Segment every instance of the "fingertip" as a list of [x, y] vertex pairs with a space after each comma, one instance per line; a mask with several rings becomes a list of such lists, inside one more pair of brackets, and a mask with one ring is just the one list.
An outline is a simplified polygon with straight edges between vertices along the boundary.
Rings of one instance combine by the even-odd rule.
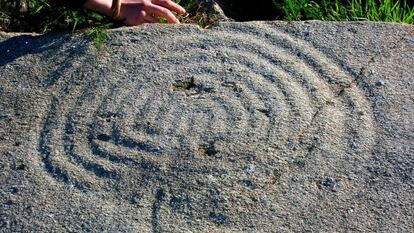
[[162, 7], [158, 5], [152, 5], [151, 8], [148, 9], [150, 13], [151, 13], [155, 15], [160, 17], [164, 17], [167, 21], [169, 23], [179, 23], [179, 21], [171, 11], [166, 8]]
[[180, 21], [177, 19], [175, 18], [171, 20], [170, 19], [169, 23], [176, 24], [180, 24]]
[[179, 10], [181, 11], [176, 13], [178, 13], [178, 14], [182, 15], [186, 14], [186, 10], [182, 7], [180, 6]]

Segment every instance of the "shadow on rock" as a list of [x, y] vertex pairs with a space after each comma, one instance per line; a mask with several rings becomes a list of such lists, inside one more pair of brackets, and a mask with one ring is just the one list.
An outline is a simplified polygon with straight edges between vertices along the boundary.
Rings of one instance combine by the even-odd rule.
[[34, 55], [40, 54], [41, 61], [46, 63], [52, 60], [56, 62], [58, 59], [58, 66], [51, 67], [50, 71], [47, 76], [41, 78], [41, 81], [44, 86], [50, 86], [56, 83], [66, 70], [71, 67], [76, 58], [82, 57], [86, 53], [88, 42], [87, 40], [71, 40], [71, 35], [65, 35], [54, 33], [48, 33], [50, 34], [35, 36], [37, 35], [24, 35], [14, 36], [1, 41], [0, 42], [0, 49], [1, 53], [0, 60], [0, 67], [4, 66], [24, 57]]

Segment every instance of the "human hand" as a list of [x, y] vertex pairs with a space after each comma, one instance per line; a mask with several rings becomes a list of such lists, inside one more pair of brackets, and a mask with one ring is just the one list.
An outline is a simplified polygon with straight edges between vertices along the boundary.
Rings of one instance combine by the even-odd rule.
[[[180, 14], [185, 14], [185, 9], [175, 3], [171, 0], [121, 0], [121, 5], [120, 14], [118, 19], [123, 21], [127, 25], [133, 26], [138, 25], [145, 23], [159, 23], [159, 17], [165, 18], [168, 23], [179, 23], [179, 21], [173, 13], [174, 12]], [[112, 0], [88, 0], [83, 7], [87, 9], [94, 10], [104, 14], [108, 16], [112, 16]]]

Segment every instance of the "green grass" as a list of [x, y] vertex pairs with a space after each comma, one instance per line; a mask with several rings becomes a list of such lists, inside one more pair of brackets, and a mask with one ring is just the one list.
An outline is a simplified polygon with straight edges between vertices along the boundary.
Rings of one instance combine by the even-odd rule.
[[284, 0], [283, 4], [274, 1], [275, 4], [280, 11], [283, 12], [283, 19], [290, 21], [305, 20], [341, 21], [373, 21], [392, 22], [412, 24], [414, 23], [414, 7], [410, 7], [405, 3], [401, 4], [399, 1], [387, 0], [349, 0], [345, 5], [338, 0], [321, 0], [317, 1], [305, 0]]
[[[31, 0], [27, 12], [20, 12], [17, 10], [6, 12], [0, 10], [0, 31], [2, 27], [9, 31], [24, 31], [44, 33], [51, 31], [67, 31], [84, 30], [86, 35], [95, 45], [99, 49], [101, 49], [106, 38], [106, 29], [113, 27], [118, 24], [111, 19], [96, 12], [81, 10], [75, 10], [52, 5], [46, 0]], [[1, 24], [3, 22], [7, 22], [2, 25]]]
[[89, 28], [85, 31], [85, 35], [94, 43], [95, 47], [99, 50], [101, 50], [107, 38], [107, 35], [106, 30], [112, 27], [113, 25], [112, 23], [108, 23], [108, 24], [98, 26], [90, 28]]

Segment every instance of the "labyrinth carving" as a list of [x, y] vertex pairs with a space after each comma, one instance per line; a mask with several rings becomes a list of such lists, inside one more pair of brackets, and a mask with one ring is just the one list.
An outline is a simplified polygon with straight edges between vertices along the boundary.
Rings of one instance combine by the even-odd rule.
[[[219, 225], [229, 220], [225, 213], [232, 196], [219, 190], [236, 190], [242, 187], [259, 190], [274, 185], [277, 177], [272, 166], [282, 158], [307, 160], [316, 151], [336, 157], [367, 156], [374, 136], [371, 106], [353, 77], [307, 42], [275, 29], [267, 24], [259, 26], [244, 25], [243, 31], [225, 27], [208, 32], [192, 33], [174, 37], [158, 42], [154, 36], [155, 45], [167, 52], [150, 54], [148, 61], [127, 61], [124, 67], [111, 67], [109, 73], [98, 73], [100, 77], [80, 84], [67, 80], [67, 90], [51, 98], [49, 111], [45, 114], [38, 143], [39, 158], [45, 172], [53, 180], [86, 192], [124, 190], [125, 198], [129, 200], [135, 196], [142, 205], [151, 207], [154, 220], [152, 228], [157, 229], [156, 217], [164, 204], [176, 213], [207, 218]], [[136, 63], [148, 62], [153, 68], [151, 72], [140, 72]], [[212, 209], [207, 213], [197, 213], [205, 205]], [[239, 187], [229, 187], [233, 181], [238, 181]], [[191, 48], [184, 60], [181, 54]], [[118, 77], [109, 80], [105, 76], [109, 75]], [[150, 49], [138, 53], [152, 53]], [[195, 203], [196, 196], [202, 197]], [[206, 183], [206, 177], [212, 181]]]

